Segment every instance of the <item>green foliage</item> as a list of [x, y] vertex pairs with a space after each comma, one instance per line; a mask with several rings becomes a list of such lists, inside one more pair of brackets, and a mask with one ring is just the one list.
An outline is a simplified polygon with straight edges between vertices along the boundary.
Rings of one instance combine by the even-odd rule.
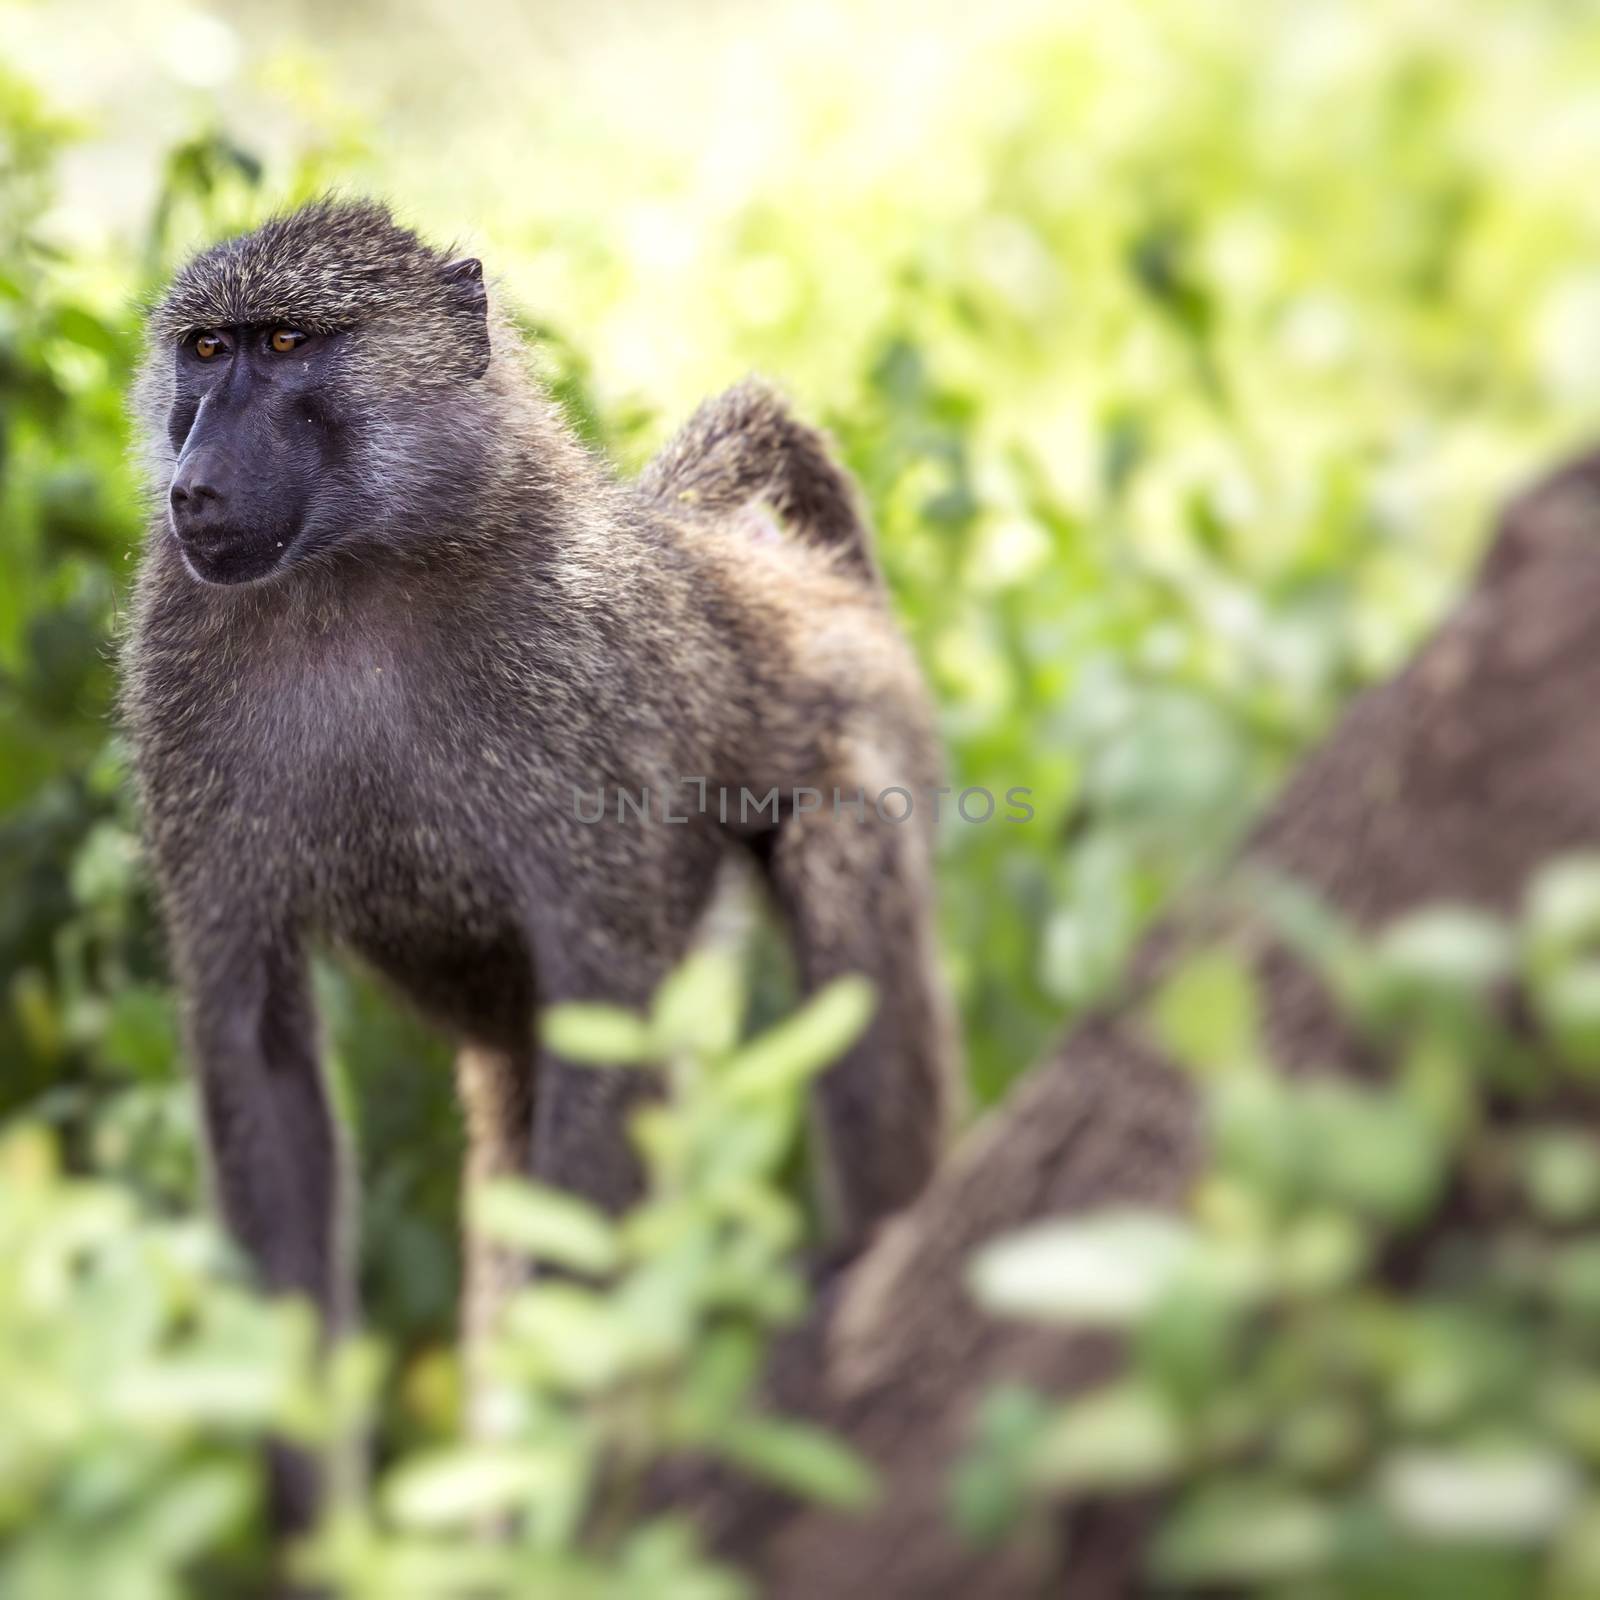
[[314, 1438], [319, 1409], [310, 1372], [315, 1326], [301, 1306], [267, 1306], [255, 1297], [208, 1229], [194, 1220], [162, 1220], [143, 1215], [126, 1187], [64, 1175], [55, 1143], [41, 1128], [19, 1127], [0, 1140], [0, 1399], [7, 1421], [0, 1443], [0, 1592], [36, 1600], [71, 1600], [91, 1594], [150, 1600], [192, 1592], [184, 1580], [200, 1563], [211, 1584], [225, 1587], [259, 1550], [257, 1442], [269, 1424]]
[[0, 973], [7, 974], [10, 1004], [0, 1010], [0, 1050], [6, 1061], [4, 1103], [11, 1105], [72, 1079], [149, 1062], [151, 1023], [138, 1021], [138, 992], [117, 1008], [114, 999], [153, 974], [137, 948], [147, 928], [132, 889], [132, 838], [118, 823], [119, 762], [105, 747], [110, 688], [104, 654], [115, 579], [133, 545], [132, 492], [126, 469], [120, 395], [130, 372], [132, 345], [123, 327], [71, 288], [34, 228], [50, 197], [53, 161], [65, 129], [20, 82], [0, 75], [0, 521], [5, 529], [5, 581], [0, 584], [0, 721], [5, 751], [0, 781]]
[[[717, 1459], [806, 1497], [853, 1509], [869, 1502], [874, 1486], [863, 1465], [824, 1433], [764, 1411], [756, 1393], [766, 1335], [804, 1309], [805, 1289], [793, 1262], [804, 1233], [801, 1209], [783, 1190], [782, 1172], [799, 1132], [806, 1084], [853, 1040], [868, 1018], [871, 1001], [859, 980], [841, 981], [771, 1033], [739, 1043], [740, 983], [732, 957], [716, 952], [697, 957], [664, 984], [648, 1019], [576, 1004], [549, 1013], [549, 1028], [567, 1055], [610, 1071], [626, 1059], [667, 1062], [668, 1098], [637, 1114], [633, 1131], [647, 1171], [647, 1199], [618, 1222], [569, 1195], [503, 1179], [471, 1196], [473, 1222], [499, 1243], [577, 1276], [539, 1278], [514, 1294], [485, 1363], [491, 1379], [481, 1438], [422, 1451], [391, 1468], [374, 1498], [341, 1507], [312, 1553], [309, 1567], [351, 1597], [569, 1595], [677, 1594], [691, 1600], [746, 1593], [734, 1575], [708, 1564], [676, 1521], [643, 1519], [638, 1496], [648, 1472], [670, 1458]], [[513, 1530], [490, 1548], [472, 1548], [473, 1533], [502, 1520]]]
[[871, 1007], [860, 982], [844, 980], [773, 1032], [740, 1042], [741, 987], [729, 956], [703, 955], [666, 983], [648, 1020], [574, 1007], [552, 1020], [574, 1051], [609, 1061], [610, 1044], [630, 1027], [669, 1068], [667, 1097], [638, 1116], [634, 1130], [648, 1176], [645, 1200], [616, 1221], [567, 1194], [505, 1179], [471, 1195], [472, 1225], [517, 1255], [537, 1258], [548, 1268], [512, 1296], [486, 1355], [478, 1429], [399, 1454], [372, 1485], [349, 1465], [349, 1439], [372, 1430], [384, 1392], [380, 1343], [349, 1341], [319, 1365], [315, 1324], [304, 1306], [259, 1299], [205, 1223], [156, 1217], [126, 1185], [65, 1175], [54, 1139], [38, 1125], [17, 1124], [0, 1143], [0, 1399], [8, 1421], [0, 1445], [0, 1592], [44, 1600], [103, 1594], [125, 1600], [246, 1591], [263, 1568], [260, 1442], [269, 1430], [323, 1454], [333, 1495], [326, 1520], [297, 1557], [306, 1571], [348, 1598], [642, 1595], [718, 1600], [749, 1593], [741, 1577], [706, 1560], [688, 1528], [640, 1509], [647, 1474], [674, 1460], [717, 1460], [810, 1499], [848, 1509], [870, 1504], [875, 1486], [864, 1465], [826, 1434], [768, 1411], [757, 1389], [767, 1337], [803, 1310], [802, 1211], [783, 1183], [810, 1079], [854, 1039]]
[[[1566, 1120], [1592, 1069], [1588, 1035], [1565, 1028], [1557, 995], [1600, 954], [1600, 861], [1556, 863], [1532, 882], [1522, 923], [1506, 929], [1473, 912], [1436, 910], [1406, 918], [1369, 946], [1322, 918], [1324, 972], [1363, 1028], [1396, 1054], [1400, 1070], [1383, 1086], [1276, 1076], [1257, 1033], [1250, 969], [1225, 947], [1196, 955], [1170, 978], [1150, 1010], [1156, 1035], [1196, 1072], [1212, 1148], [1188, 1217], [1122, 1211], [1054, 1221], [987, 1247], [972, 1264], [973, 1292], [996, 1314], [1124, 1332], [1131, 1355], [1119, 1379], [1057, 1409], [1013, 1393], [980, 1432], [979, 1452], [957, 1482], [957, 1511], [972, 1534], [996, 1538], [1029, 1507], [1062, 1495], [1101, 1497], [1159, 1488], [1164, 1508], [1147, 1560], [1153, 1583], [1274, 1596], [1585, 1595], [1600, 1586], [1594, 1528], [1600, 1525], [1600, 1388], [1600, 1258], [1589, 1235], [1600, 1212], [1600, 1142]], [[1497, 1019], [1515, 989], [1551, 1027], [1513, 1030]]]

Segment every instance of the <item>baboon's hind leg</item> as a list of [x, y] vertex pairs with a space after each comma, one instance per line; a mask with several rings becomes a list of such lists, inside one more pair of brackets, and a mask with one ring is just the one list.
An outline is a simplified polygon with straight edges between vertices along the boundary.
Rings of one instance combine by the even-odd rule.
[[894, 822], [826, 809], [787, 818], [764, 854], [767, 874], [792, 939], [802, 989], [809, 995], [837, 977], [857, 972], [872, 981], [878, 999], [873, 1019], [859, 1041], [820, 1080], [815, 1104], [823, 1134], [822, 1180], [830, 1224], [846, 1244], [858, 1244], [877, 1222], [912, 1199], [928, 1179], [947, 1139], [954, 1089], [954, 1031], [937, 968], [930, 864], [926, 837], [917, 821]]
[[[498, 1177], [526, 1177], [530, 1166], [533, 1131], [534, 1052], [466, 1042], [456, 1054], [455, 1073], [467, 1140], [463, 1187], [463, 1206], [475, 1187]], [[485, 1368], [487, 1341], [506, 1301], [524, 1279], [527, 1267], [515, 1253], [490, 1243], [475, 1230], [464, 1215], [460, 1326], [470, 1431], [481, 1438], [492, 1431], [488, 1377]]]

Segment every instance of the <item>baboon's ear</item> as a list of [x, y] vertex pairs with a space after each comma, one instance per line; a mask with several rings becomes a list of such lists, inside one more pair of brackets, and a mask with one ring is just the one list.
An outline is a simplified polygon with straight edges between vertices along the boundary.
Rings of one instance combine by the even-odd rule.
[[472, 378], [480, 377], [489, 363], [490, 345], [487, 322], [487, 298], [481, 261], [476, 258], [459, 258], [446, 264], [441, 275], [462, 315], [462, 325], [472, 349]]

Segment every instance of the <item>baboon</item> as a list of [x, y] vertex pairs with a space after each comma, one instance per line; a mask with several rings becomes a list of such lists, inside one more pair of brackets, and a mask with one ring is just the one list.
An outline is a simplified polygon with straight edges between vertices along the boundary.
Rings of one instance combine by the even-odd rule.
[[[932, 947], [929, 806], [941, 767], [921, 678], [894, 624], [851, 484], [816, 434], [755, 382], [706, 403], [637, 483], [620, 483], [575, 437], [530, 371], [521, 340], [488, 297], [480, 263], [435, 251], [374, 203], [319, 202], [203, 252], [179, 272], [153, 315], [136, 401], [154, 499], [125, 656], [125, 701], [151, 858], [170, 937], [220, 1213], [271, 1289], [309, 1294], [335, 1329], [353, 1314], [342, 1240], [344, 1165], [318, 1062], [306, 953], [323, 942], [373, 967], [458, 1044], [472, 1174], [527, 1171], [616, 1209], [639, 1184], [623, 1126], [640, 1076], [575, 1068], [539, 1048], [538, 1008], [574, 998], [640, 1006], [693, 942], [723, 864], [752, 858], [789, 930], [803, 990], [851, 972], [873, 981], [878, 1005], [867, 1033], [818, 1085], [826, 1187], [838, 1233], [855, 1240], [920, 1189], [939, 1151], [949, 1113], [953, 1047]], [[316, 1490], [299, 1469], [278, 1472], [280, 1521], [304, 1523]], [[492, 1288], [483, 1255], [469, 1261], [465, 1318], [480, 1323]], [[633, 801], [595, 821], [594, 798], [621, 791]]]

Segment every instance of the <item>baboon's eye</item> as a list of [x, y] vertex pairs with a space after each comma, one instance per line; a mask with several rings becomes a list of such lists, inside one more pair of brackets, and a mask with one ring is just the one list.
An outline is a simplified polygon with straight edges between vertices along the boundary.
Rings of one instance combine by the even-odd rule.
[[194, 341], [194, 352], [203, 360], [211, 360], [224, 348], [222, 338], [212, 333], [200, 333]]
[[302, 343], [306, 336], [302, 331], [288, 327], [280, 327], [272, 332], [270, 339], [270, 347], [275, 353], [284, 354], [290, 353]]

